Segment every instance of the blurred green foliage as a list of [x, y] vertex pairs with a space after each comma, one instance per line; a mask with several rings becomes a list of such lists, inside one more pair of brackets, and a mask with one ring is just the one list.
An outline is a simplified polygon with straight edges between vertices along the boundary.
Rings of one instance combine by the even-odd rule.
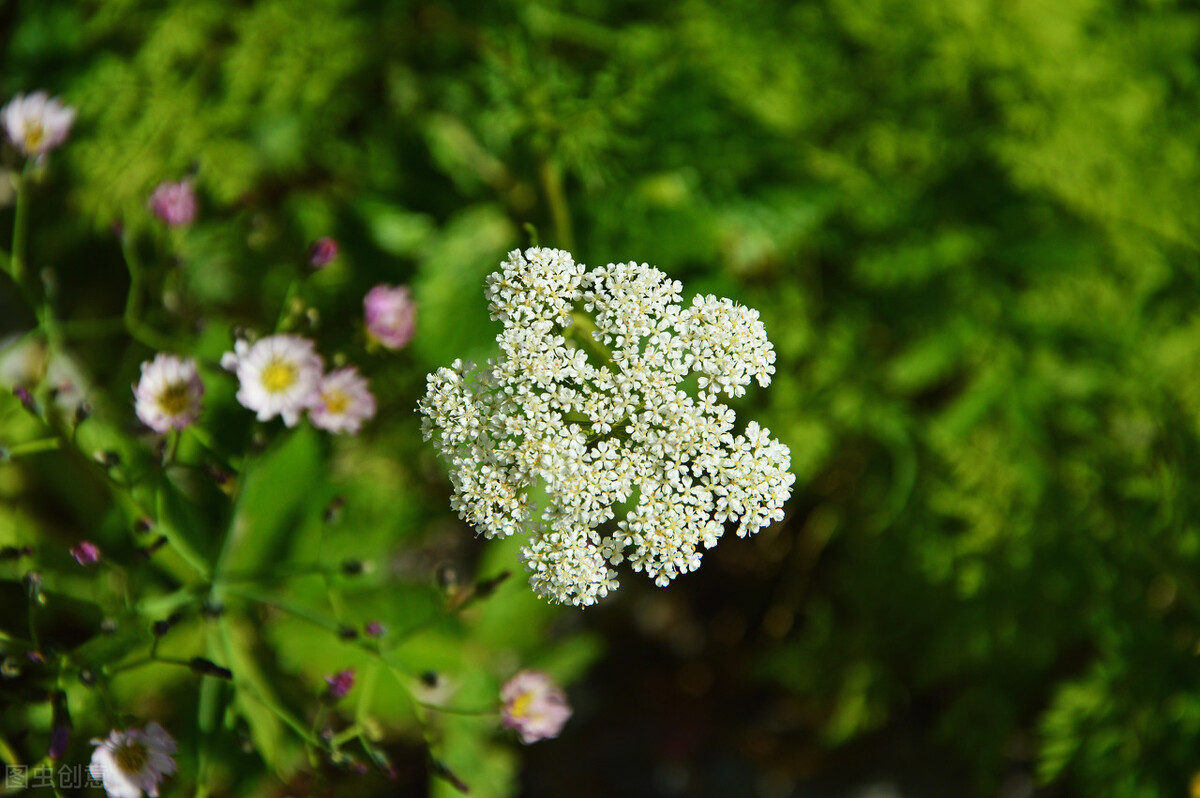
[[[922, 717], [921, 739], [950, 754], [959, 794], [992, 795], [1014, 767], [1058, 795], [1183, 795], [1200, 767], [1200, 504], [1187, 486], [1200, 472], [1200, 296], [1200, 57], [1200, 5], [1182, 0], [958, 0], [559, 2], [66, 0], [3, 5], [2, 94], [47, 87], [80, 109], [76, 130], [37, 192], [31, 243], [35, 266], [55, 269], [64, 319], [119, 315], [126, 283], [117, 244], [96, 244], [119, 222], [153, 263], [148, 322], [212, 363], [227, 346], [229, 325], [274, 319], [308, 240], [331, 233], [344, 245], [341, 260], [309, 281], [302, 299], [320, 312], [322, 347], [351, 351], [364, 291], [376, 281], [412, 283], [420, 303], [419, 334], [406, 354], [369, 363], [382, 411], [363, 438], [331, 443], [301, 431], [267, 455], [248, 479], [234, 517], [180, 518], [176, 531], [209, 557], [214, 543], [198, 531], [252, 517], [256, 534], [229, 550], [237, 566], [351, 556], [391, 564], [346, 594], [344, 612], [404, 629], [429, 595], [430, 560], [458, 558], [483, 576], [515, 565], [512, 546], [475, 547], [447, 510], [447, 487], [411, 416], [426, 371], [459, 356], [486, 356], [492, 337], [481, 282], [532, 223], [543, 244], [570, 247], [582, 262], [648, 261], [683, 280], [687, 292], [713, 291], [759, 308], [780, 356], [774, 385], [746, 399], [792, 449], [798, 483], [787, 522], [755, 542], [725, 540], [756, 560], [739, 583], [722, 582], [723, 602], [769, 633], [749, 635], [731, 680], [745, 678], [796, 705], [773, 764], [796, 783], [823, 769], [799, 748], [836, 752]], [[513, 657], [577, 677], [600, 651], [586, 615], [542, 607], [515, 578], [471, 617], [416, 637], [397, 653], [413, 666], [462, 674], [462, 702], [488, 700]], [[66, 455], [47, 454], [0, 468], [0, 542], [67, 544], [86, 534], [119, 551], [130, 521]], [[291, 701], [333, 669], [355, 665], [370, 686], [369, 711], [398, 732], [412, 734], [411, 707], [379, 667], [286, 617], [263, 618], [264, 638], [229, 623], [224, 642], [257, 689]], [[445, 722], [446, 761], [482, 795], [515, 794], [517, 755], [467, 716]], [[130, 425], [128, 390], [145, 347], [83, 341], [76, 357], [97, 385], [98, 418], [80, 433]], [[174, 239], [153, 228], [144, 203], [157, 182], [194, 174], [203, 201], [199, 223]], [[278, 720], [242, 695], [240, 723], [273, 770], [295, 755]], [[158, 695], [160, 715], [195, 713], [195, 678], [181, 671], [170, 685], [128, 684], [128, 700]], [[212, 426], [226, 445], [245, 440], [248, 425], [212, 371]], [[233, 747], [212, 763], [230, 788], [259, 795]], [[0, 399], [0, 431], [13, 442], [29, 436], [14, 399]], [[320, 509], [338, 492], [347, 498], [341, 533], [323, 533]], [[15, 332], [29, 321], [6, 287], [0, 294], [0, 324]], [[714, 563], [668, 590], [700, 598]], [[297, 582], [294, 602], [325, 606], [322, 585]], [[611, 638], [606, 667], [635, 669]], [[59, 590], [78, 593], [85, 579], [62, 575]], [[196, 645], [219, 645], [195, 618]]]

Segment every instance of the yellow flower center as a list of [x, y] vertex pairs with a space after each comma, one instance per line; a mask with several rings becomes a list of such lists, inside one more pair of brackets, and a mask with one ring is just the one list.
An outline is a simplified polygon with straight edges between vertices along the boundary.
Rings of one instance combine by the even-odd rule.
[[24, 148], [27, 153], [31, 153], [37, 149], [45, 138], [45, 133], [43, 125], [40, 121], [27, 121], [24, 137]]
[[350, 405], [350, 398], [345, 392], [334, 390], [322, 394], [322, 399], [328, 413], [336, 415], [345, 413]]
[[158, 399], [158, 404], [161, 410], [168, 416], [178, 416], [186, 410], [189, 404], [188, 385], [183, 382], [177, 382], [169, 385], [160, 395]]
[[280, 360], [274, 360], [263, 369], [261, 376], [261, 381], [264, 388], [271, 393], [280, 393], [285, 391], [297, 382], [298, 372], [296, 366], [288, 362]]
[[114, 752], [114, 756], [117, 764], [125, 773], [132, 774], [140, 773], [146, 765], [148, 758], [148, 751], [144, 743], [137, 742], [118, 746]]
[[528, 714], [528, 710], [533, 698], [532, 693], [527, 692], [518, 696], [512, 703], [510, 709], [510, 713], [513, 717], [520, 718], [525, 718]]

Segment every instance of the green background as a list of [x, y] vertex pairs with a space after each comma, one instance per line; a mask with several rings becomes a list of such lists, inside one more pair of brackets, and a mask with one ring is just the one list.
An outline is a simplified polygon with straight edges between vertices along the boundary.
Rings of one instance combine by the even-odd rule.
[[[57, 314], [69, 320], [119, 317], [128, 285], [114, 224], [134, 238], [151, 269], [147, 322], [210, 364], [229, 346], [231, 325], [270, 326], [312, 238], [332, 234], [343, 245], [339, 262], [307, 281], [302, 300], [319, 311], [321, 351], [345, 353], [371, 375], [381, 414], [358, 439], [277, 435], [259, 462], [264, 497], [238, 505], [268, 531], [240, 549], [245, 563], [360, 557], [378, 567], [347, 593], [347, 615], [402, 628], [429, 613], [434, 571], [443, 563], [480, 578], [519, 566], [514, 545], [480, 542], [449, 512], [446, 474], [420, 438], [415, 409], [427, 372], [458, 357], [487, 356], [493, 336], [481, 285], [510, 249], [538, 240], [587, 262], [648, 261], [684, 283], [685, 294], [716, 292], [759, 309], [779, 356], [775, 381], [735, 404], [790, 445], [797, 482], [786, 520], [747, 541], [728, 536], [696, 572], [661, 590], [634, 574], [598, 609], [544, 607], [516, 575], [490, 600], [401, 647], [408, 667], [438, 669], [461, 683], [457, 701], [483, 703], [517, 666], [545, 667], [565, 682], [576, 712], [561, 739], [524, 748], [492, 732], [494, 720], [447, 719], [438, 751], [478, 796], [842, 796], [881, 783], [906, 796], [1180, 796], [1200, 771], [1200, 509], [1192, 483], [1200, 471], [1200, 257], [1200, 5], [1180, 0], [867, 0], [493, 3], [290, 0], [12, 0], [0, 6], [0, 97], [45, 87], [79, 110], [71, 141], [50, 156], [34, 191], [29, 261], [54, 273]], [[114, 581], [73, 571], [64, 548], [89, 536], [119, 560], [135, 545], [86, 457], [49, 454], [0, 466], [0, 542], [39, 544], [38, 563], [59, 590], [120, 596]], [[454, 794], [447, 781], [428, 780], [410, 705], [382, 686], [368, 702], [402, 781], [329, 770], [317, 781], [278, 722], [231, 715], [214, 753], [215, 794], [281, 794], [317, 783], [336, 794]], [[250, 613], [262, 634], [244, 630], [244, 666], [300, 708], [324, 672], [367, 664], [305, 626]], [[120, 335], [71, 342], [102, 421], [120, 438], [134, 428], [128, 387], [151, 350]], [[411, 284], [419, 304], [417, 336], [403, 353], [361, 352], [361, 296], [376, 282]], [[196, 727], [196, 678], [158, 673], [126, 698], [191, 746]], [[168, 235], [146, 212], [146, 198], [159, 181], [193, 175], [201, 201], [197, 223]], [[209, 427], [233, 448], [252, 435], [229, 378], [208, 368]], [[10, 745], [48, 724], [45, 705], [0, 711]], [[0, 284], [0, 333], [26, 330], [32, 320], [8, 282]], [[15, 400], [0, 398], [0, 435], [13, 442], [34, 435]], [[78, 709], [73, 756], [83, 762], [104, 717]], [[348, 498], [343, 519], [323, 534], [319, 510], [337, 492]], [[291, 585], [297, 602], [324, 602], [320, 583]], [[173, 788], [190, 790], [196, 766], [186, 753]], [[213, 631], [192, 616], [178, 634], [202, 640]]]

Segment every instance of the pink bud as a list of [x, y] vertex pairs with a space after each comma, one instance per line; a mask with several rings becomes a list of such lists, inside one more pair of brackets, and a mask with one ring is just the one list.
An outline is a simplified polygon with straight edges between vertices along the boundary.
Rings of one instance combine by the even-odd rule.
[[310, 244], [309, 255], [309, 264], [314, 269], [321, 269], [337, 257], [339, 250], [338, 242], [334, 238], [326, 236], [317, 239]]
[[413, 336], [415, 329], [415, 306], [407, 286], [394, 286], [380, 284], [373, 287], [364, 298], [364, 310], [366, 326], [371, 337], [380, 342], [385, 348], [396, 350], [403, 348]]
[[94, 543], [85, 540], [70, 549], [70, 553], [81, 566], [90, 566], [99, 562], [101, 558], [101, 554], [100, 550]]
[[335, 700], [343, 698], [353, 687], [355, 679], [355, 673], [353, 669], [346, 669], [334, 674], [324, 676], [328, 687], [328, 695]]
[[149, 199], [150, 209], [159, 219], [169, 226], [174, 227], [188, 225], [194, 220], [197, 209], [196, 197], [190, 180], [185, 180], [175, 183], [165, 181], [159, 184]]

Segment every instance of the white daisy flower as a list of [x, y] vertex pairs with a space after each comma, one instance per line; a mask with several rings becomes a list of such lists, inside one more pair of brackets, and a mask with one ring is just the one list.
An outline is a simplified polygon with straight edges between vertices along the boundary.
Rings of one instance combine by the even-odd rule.
[[62, 144], [68, 136], [75, 116], [75, 110], [62, 104], [57, 98], [50, 98], [45, 91], [38, 91], [27, 96], [18, 94], [0, 111], [0, 120], [9, 138], [18, 149], [27, 156], [38, 156]]
[[135, 398], [135, 411], [139, 419], [156, 432], [165, 433], [173, 429], [183, 429], [196, 421], [201, 413], [204, 388], [193, 360], [180, 358], [166, 353], [160, 353], [151, 361], [144, 362], [141, 366], [141, 378], [133, 390]]
[[331, 432], [357, 434], [363, 421], [374, 417], [376, 410], [376, 401], [369, 389], [367, 380], [357, 373], [356, 368], [348, 367], [331, 372], [323, 378], [318, 391], [318, 400], [310, 410], [309, 417], [314, 426]]
[[158, 723], [150, 722], [144, 730], [132, 729], [122, 732], [113, 729], [106, 740], [92, 739], [92, 744], [97, 746], [92, 756], [89, 771], [93, 778], [101, 779], [107, 795], [113, 798], [140, 798], [144, 792], [151, 797], [159, 796], [158, 784], [164, 777], [175, 773], [176, 765], [172, 757], [176, 750], [176, 743]]
[[247, 408], [256, 411], [258, 420], [265, 421], [280, 415], [288, 427], [295, 426], [303, 412], [314, 405], [317, 400], [323, 372], [323, 361], [316, 351], [312, 341], [293, 335], [273, 335], [259, 340], [252, 345], [243, 340], [236, 343], [234, 352], [226, 352], [220, 363], [225, 370], [235, 371], [239, 379], [238, 401]]

